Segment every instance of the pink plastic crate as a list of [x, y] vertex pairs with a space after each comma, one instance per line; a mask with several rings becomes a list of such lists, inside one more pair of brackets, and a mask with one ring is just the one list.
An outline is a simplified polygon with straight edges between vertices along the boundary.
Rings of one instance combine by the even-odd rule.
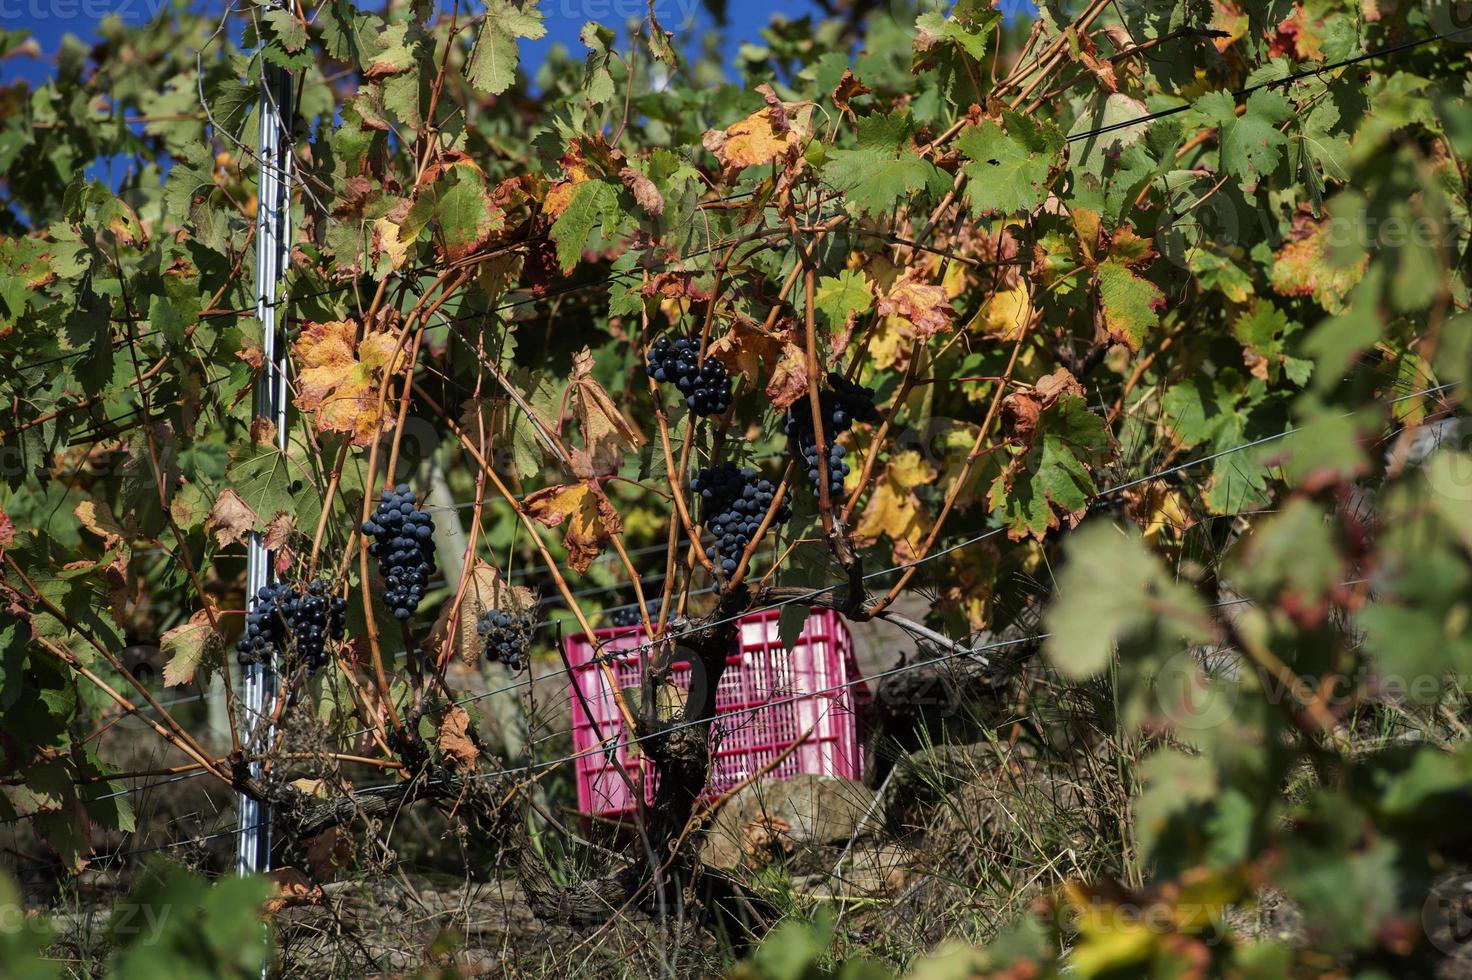
[[[715, 797], [771, 762], [812, 727], [809, 738], [767, 774], [767, 778], [784, 778], [800, 772], [858, 779], [862, 775], [861, 722], [870, 699], [854, 660], [850, 635], [842, 618], [831, 610], [813, 609], [792, 652], [785, 651], [778, 635], [779, 609], [752, 613], [739, 620], [739, 651], [732, 651], [716, 691], [716, 719], [712, 726], [713, 770], [705, 795]], [[629, 787], [617, 772], [620, 766], [634, 779], [645, 759], [630, 748], [627, 731], [603, 671], [594, 660], [594, 649], [581, 633], [564, 640], [578, 692], [572, 694], [573, 739], [580, 810], [603, 818], [631, 813], [635, 809]], [[641, 627], [599, 629], [595, 635], [622, 689], [640, 684], [638, 647], [647, 639]], [[692, 672], [689, 662], [676, 661], [671, 680], [687, 690]], [[653, 779], [646, 779], [646, 798], [652, 798]]]

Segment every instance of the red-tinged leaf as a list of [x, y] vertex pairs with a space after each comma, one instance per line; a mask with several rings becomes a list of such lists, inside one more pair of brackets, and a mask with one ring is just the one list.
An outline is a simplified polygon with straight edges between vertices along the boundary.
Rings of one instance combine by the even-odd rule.
[[523, 505], [528, 516], [549, 528], [565, 525], [564, 545], [567, 550], [571, 567], [580, 573], [584, 573], [611, 540], [611, 534], [622, 531], [622, 523], [617, 512], [600, 487], [593, 480], [580, 483], [546, 488], [527, 497]]
[[1010, 537], [1015, 540], [1030, 536], [1041, 540], [1051, 529], [1074, 526], [1082, 518], [1097, 487], [1092, 473], [1111, 456], [1113, 445], [1103, 418], [1090, 412], [1077, 384], [1065, 370], [1050, 377], [1048, 389], [1035, 389], [1031, 395], [1011, 395], [1012, 406], [1006, 410], [1013, 424], [1011, 458], [987, 494], [991, 510], [1002, 512]]
[[926, 283], [915, 278], [908, 269], [879, 301], [878, 310], [881, 315], [898, 317], [912, 325], [921, 339], [948, 331], [954, 326], [954, 313], [943, 286]]
[[199, 668], [215, 662], [223, 649], [223, 641], [210, 623], [208, 615], [202, 610], [192, 616], [189, 622], [166, 631], [160, 638], [160, 650], [167, 659], [162, 672], [164, 687], [175, 687], [193, 681]]

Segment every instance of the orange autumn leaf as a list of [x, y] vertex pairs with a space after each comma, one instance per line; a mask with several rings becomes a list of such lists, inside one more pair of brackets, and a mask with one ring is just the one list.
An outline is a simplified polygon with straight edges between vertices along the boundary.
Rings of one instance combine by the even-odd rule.
[[1281, 296], [1309, 296], [1328, 313], [1337, 313], [1343, 308], [1345, 299], [1361, 279], [1368, 265], [1368, 255], [1361, 255], [1356, 262], [1346, 265], [1336, 264], [1328, 254], [1331, 225], [1326, 221], [1315, 221], [1303, 213], [1295, 216], [1289, 241], [1275, 254], [1270, 276], [1272, 287]]
[[524, 502], [525, 511], [530, 518], [550, 528], [566, 525], [564, 540], [570, 566], [582, 574], [608, 544], [612, 534], [622, 531], [622, 524], [617, 512], [600, 487], [591, 480], [580, 483], [549, 487], [531, 494]]
[[836, 107], [842, 112], [854, 117], [851, 101], [862, 95], [871, 94], [871, 90], [855, 77], [850, 69], [845, 70], [832, 94], [832, 98]]
[[764, 84], [757, 89], [767, 100], [767, 106], [722, 130], [708, 130], [701, 139], [705, 148], [714, 154], [729, 174], [751, 166], [764, 164], [782, 157], [795, 156], [801, 153], [802, 137], [792, 126], [786, 107], [775, 95], [770, 86]]
[[728, 333], [710, 343], [708, 354], [724, 363], [732, 373], [743, 373], [749, 378], [762, 378], [762, 364], [766, 365], [765, 393], [777, 411], [784, 411], [807, 392], [809, 383], [805, 350], [794, 341], [794, 325], [789, 321], [769, 331], [761, 322], [737, 314]]
[[479, 755], [479, 749], [471, 735], [470, 717], [463, 707], [452, 704], [442, 717], [437, 738], [437, 746], [444, 755], [455, 763], [468, 767], [473, 767]]
[[402, 368], [403, 357], [393, 336], [385, 332], [369, 332], [355, 344], [356, 326], [352, 321], [332, 321], [324, 323], [308, 323], [294, 346], [294, 352], [301, 365], [297, 407], [304, 412], [314, 414], [317, 430], [348, 433], [356, 445], [366, 445], [394, 423], [392, 410], [379, 402], [379, 389], [385, 375], [396, 373]]
[[952, 329], [954, 312], [948, 300], [945, 287], [919, 281], [906, 272], [879, 301], [878, 310], [881, 315], [898, 317], [912, 325], [919, 336], [924, 338]]

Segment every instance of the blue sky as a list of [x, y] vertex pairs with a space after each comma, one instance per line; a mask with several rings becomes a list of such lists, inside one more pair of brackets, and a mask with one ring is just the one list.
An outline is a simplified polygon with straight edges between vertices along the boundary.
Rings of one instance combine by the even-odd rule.
[[[29, 29], [41, 48], [39, 57], [13, 56], [0, 61], [0, 83], [23, 77], [35, 84], [49, 77], [54, 69], [54, 59], [64, 33], [72, 33], [88, 42], [94, 37], [96, 24], [109, 13], [115, 13], [129, 24], [144, 24], [158, 11], [169, 6], [171, 0], [0, 0], [0, 27], [6, 30]], [[591, 19], [619, 29], [629, 20], [641, 17], [647, 9], [647, 0], [542, 0], [540, 6], [549, 32], [543, 40], [523, 44], [523, 65], [533, 70], [552, 43], [561, 43], [577, 55], [584, 51], [577, 37], [584, 23]], [[752, 39], [776, 12], [792, 18], [820, 11], [811, 0], [728, 0], [727, 54], [732, 56], [741, 41]], [[664, 27], [688, 43], [712, 25], [700, 0], [656, 0], [656, 11]], [[1027, 0], [1002, 0], [1002, 9], [1030, 11], [1033, 5]], [[219, 0], [201, 0], [205, 9], [222, 9]]]

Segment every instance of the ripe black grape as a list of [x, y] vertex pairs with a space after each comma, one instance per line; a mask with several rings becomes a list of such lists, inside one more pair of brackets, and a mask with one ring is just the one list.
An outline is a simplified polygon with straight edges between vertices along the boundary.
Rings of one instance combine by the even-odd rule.
[[[839, 436], [850, 429], [855, 422], [878, 422], [879, 415], [874, 403], [874, 390], [849, 381], [836, 371], [827, 375], [828, 388], [819, 393], [823, 427], [823, 441], [827, 450], [826, 465], [830, 499], [839, 492], [850, 469], [845, 460], [847, 449], [837, 441]], [[803, 462], [815, 494], [821, 494], [820, 459], [810, 403], [807, 399], [802, 399], [789, 408], [784, 423], [784, 429]]]
[[[701, 515], [704, 525], [715, 537], [715, 543], [707, 548], [707, 556], [728, 575], [735, 572], [742, 554], [755, 535], [775, 496], [776, 487], [768, 480], [759, 477], [755, 469], [738, 467], [729, 461], [715, 467], [701, 470], [692, 479], [691, 487], [702, 499]], [[774, 523], [785, 523], [790, 517], [790, 509], [783, 503], [774, 515]]]
[[393, 615], [400, 620], [408, 620], [423, 598], [429, 581], [435, 572], [435, 555], [433, 543], [434, 523], [429, 513], [418, 508], [415, 496], [406, 483], [381, 493], [379, 506], [361, 530], [374, 538], [368, 552], [378, 559], [380, 572], [387, 586], [383, 598]]
[[343, 641], [345, 634], [346, 599], [329, 593], [329, 583], [319, 578], [304, 589], [298, 584], [279, 583], [266, 585], [258, 591], [253, 608], [247, 611], [245, 634], [236, 642], [237, 658], [242, 665], [267, 662], [273, 655], [282, 657], [288, 664], [300, 663], [312, 672], [327, 664], [326, 641]]
[[489, 608], [481, 616], [477, 623], [477, 633], [485, 640], [485, 654], [488, 659], [498, 660], [513, 671], [519, 671], [523, 665], [533, 630], [533, 618], [526, 614], [518, 614]]
[[[611, 614], [611, 626], [618, 628], [630, 628], [642, 625], [642, 617], [637, 603], [616, 607]], [[650, 609], [651, 621], [657, 623], [659, 619], [659, 597], [650, 597]]]
[[672, 342], [666, 337], [661, 337], [650, 347], [647, 365], [648, 375], [657, 382], [674, 384], [685, 398], [687, 406], [695, 415], [706, 416], [720, 415], [730, 407], [733, 397], [728, 371], [723, 363], [711, 356], [700, 362], [698, 341], [681, 336]]

